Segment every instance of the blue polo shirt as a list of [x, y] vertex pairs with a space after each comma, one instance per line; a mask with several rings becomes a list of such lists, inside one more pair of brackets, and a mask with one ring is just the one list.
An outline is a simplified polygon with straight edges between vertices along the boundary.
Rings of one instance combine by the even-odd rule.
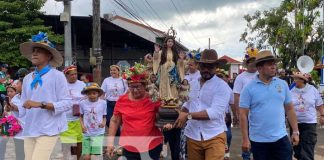
[[240, 108], [244, 108], [249, 109], [249, 136], [251, 141], [258, 142], [274, 142], [287, 135], [286, 127], [285, 122], [285, 110], [284, 105], [292, 102], [290, 92], [287, 84], [284, 80], [274, 77], [270, 83], [265, 85], [258, 77], [245, 86], [240, 96]]

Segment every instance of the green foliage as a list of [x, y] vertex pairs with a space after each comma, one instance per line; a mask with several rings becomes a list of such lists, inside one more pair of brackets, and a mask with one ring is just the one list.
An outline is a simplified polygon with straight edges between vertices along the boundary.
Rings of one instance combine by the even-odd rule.
[[279, 7], [270, 9], [265, 11], [257, 11], [252, 15], [245, 15], [244, 18], [247, 23], [247, 27], [244, 33], [241, 34], [240, 41], [250, 44], [255, 44], [257, 48], [262, 49], [271, 48], [275, 55], [283, 59], [282, 64], [282, 68], [288, 69], [296, 67], [296, 63], [299, 56], [303, 55], [304, 53], [312, 57], [315, 63], [322, 57], [321, 45], [323, 38], [323, 23], [321, 19], [319, 11], [324, 4], [323, 0], [283, 0]]
[[43, 21], [39, 17], [43, 14], [39, 11], [46, 1], [44, 0], [0, 0], [0, 62], [8, 63], [11, 66], [22, 67], [26, 67], [30, 66], [30, 62], [26, 59], [21, 56], [19, 49], [19, 44], [27, 41], [32, 38], [30, 36], [36, 34], [40, 31], [47, 32], [50, 40], [58, 44], [63, 43], [63, 37], [59, 35], [55, 35], [51, 30], [51, 27], [47, 27], [43, 25]]

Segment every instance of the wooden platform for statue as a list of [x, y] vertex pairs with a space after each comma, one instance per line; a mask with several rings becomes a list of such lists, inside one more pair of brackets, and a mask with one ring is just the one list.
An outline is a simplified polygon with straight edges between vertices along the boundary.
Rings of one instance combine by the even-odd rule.
[[178, 117], [179, 116], [178, 107], [176, 106], [164, 105], [159, 108], [158, 117], [156, 124], [156, 126], [160, 127], [161, 128], [165, 125], [169, 123], [171, 124], [175, 124], [174, 123]]

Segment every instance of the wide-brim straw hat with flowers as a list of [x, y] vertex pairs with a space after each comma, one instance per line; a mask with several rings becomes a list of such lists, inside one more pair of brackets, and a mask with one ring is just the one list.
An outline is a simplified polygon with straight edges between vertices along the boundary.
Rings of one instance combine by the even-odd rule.
[[55, 49], [55, 45], [51, 42], [49, 41], [46, 33], [40, 32], [36, 35], [33, 35], [31, 41], [20, 44], [20, 51], [22, 55], [30, 61], [32, 60], [32, 57], [33, 49], [36, 47], [42, 48], [48, 50], [52, 55], [53, 56], [49, 63], [52, 67], [59, 67], [61, 66], [63, 62], [63, 58], [61, 53]]
[[308, 73], [294, 72], [296, 73], [292, 73], [294, 74], [290, 76], [294, 78], [299, 78], [304, 80], [308, 82], [310, 79], [311, 75]]
[[122, 78], [126, 80], [127, 80], [128, 83], [136, 83], [140, 82], [140, 83], [144, 82], [146, 83], [148, 82], [149, 74], [145, 65], [138, 63], [134, 63], [136, 64], [132, 67], [127, 69], [126, 70], [122, 75]]
[[73, 65], [66, 67], [63, 71], [64, 74], [69, 74], [73, 72], [73, 73], [77, 73], [77, 67], [74, 65]]
[[201, 63], [218, 64], [216, 65], [224, 65], [228, 62], [224, 59], [218, 59], [218, 55], [216, 51], [213, 49], [205, 49], [201, 54], [201, 56], [199, 60], [196, 60], [196, 62]]
[[277, 58], [273, 55], [271, 51], [268, 50], [264, 50], [259, 52], [258, 53], [256, 56], [256, 58], [254, 62], [252, 62], [256, 65], [261, 62], [268, 61], [273, 61], [278, 62], [282, 60], [281, 58]]
[[101, 96], [103, 93], [103, 91], [97, 83], [91, 83], [85, 87], [84, 88], [81, 92], [81, 94], [86, 95], [84, 94], [88, 94], [86, 93], [90, 91], [95, 91], [99, 92], [99, 96]]

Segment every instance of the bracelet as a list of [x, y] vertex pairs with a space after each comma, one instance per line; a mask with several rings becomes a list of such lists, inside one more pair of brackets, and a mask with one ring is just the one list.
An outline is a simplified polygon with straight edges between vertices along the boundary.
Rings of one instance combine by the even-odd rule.
[[324, 115], [319, 115], [322, 116], [324, 117]]
[[295, 131], [291, 134], [295, 135], [293, 134], [299, 135], [301, 133], [299, 131]]

